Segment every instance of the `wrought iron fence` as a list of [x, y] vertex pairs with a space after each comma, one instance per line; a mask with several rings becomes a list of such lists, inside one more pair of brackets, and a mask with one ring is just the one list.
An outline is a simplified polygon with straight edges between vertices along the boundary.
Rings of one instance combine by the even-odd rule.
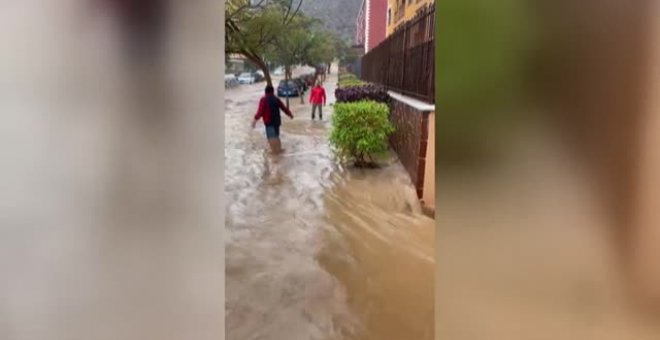
[[434, 29], [435, 5], [430, 5], [420, 10], [414, 18], [403, 24], [393, 33], [377, 46], [362, 57], [361, 78], [366, 81], [383, 85], [393, 91], [428, 102], [434, 103]]

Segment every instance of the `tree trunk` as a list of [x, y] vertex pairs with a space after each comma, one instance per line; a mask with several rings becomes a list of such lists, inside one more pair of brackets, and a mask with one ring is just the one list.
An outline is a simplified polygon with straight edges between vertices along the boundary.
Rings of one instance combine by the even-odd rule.
[[260, 57], [252, 55], [248, 53], [242, 53], [242, 55], [246, 57], [250, 63], [251, 63], [256, 67], [260, 69], [264, 74], [264, 77], [266, 82], [268, 86], [273, 86], [272, 79], [267, 65]]
[[[291, 78], [290, 67], [289, 65], [285, 65], [285, 80], [288, 84], [288, 82]], [[288, 109], [290, 105], [289, 102], [289, 97], [287, 94], [286, 99], [286, 105], [287, 109]]]
[[291, 74], [290, 67], [289, 65], [285, 65], [285, 80], [290, 80], [291, 78]]
[[300, 100], [301, 104], [304, 104], [304, 85], [303, 87], [299, 87], [299, 91], [298, 91], [300, 96]]
[[267, 70], [262, 70], [264, 73], [264, 77], [266, 82], [268, 86], [273, 86], [272, 80], [270, 74], [268, 70], [266, 69]]

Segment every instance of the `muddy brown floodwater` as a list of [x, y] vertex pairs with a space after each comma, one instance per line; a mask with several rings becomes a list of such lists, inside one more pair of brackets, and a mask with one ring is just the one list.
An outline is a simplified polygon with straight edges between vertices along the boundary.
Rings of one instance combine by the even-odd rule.
[[[282, 131], [283, 156], [273, 156], [267, 153], [263, 125], [251, 130], [250, 123], [263, 88], [262, 84], [245, 85], [226, 91], [225, 140], [227, 218], [226, 259], [226, 334], [228, 340], [351, 339], [395, 340], [410, 339], [421, 340], [433, 338], [433, 318], [434, 220], [422, 214], [413, 188], [403, 167], [393, 158], [379, 170], [360, 170], [343, 166], [334, 159], [326, 139], [330, 126], [331, 106], [324, 107], [324, 122], [311, 121], [309, 105], [301, 105], [298, 98], [290, 99], [295, 120], [284, 119]], [[336, 77], [329, 77], [325, 87], [332, 98]]]

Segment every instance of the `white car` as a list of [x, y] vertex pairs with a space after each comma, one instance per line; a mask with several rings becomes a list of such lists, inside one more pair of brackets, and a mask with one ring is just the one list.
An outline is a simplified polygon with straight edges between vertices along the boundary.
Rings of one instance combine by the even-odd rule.
[[254, 84], [255, 82], [255, 77], [250, 73], [242, 73], [238, 78], [239, 83], [242, 84]]
[[278, 76], [282, 76], [284, 73], [284, 69], [280, 67], [281, 68], [278, 68], [273, 71], [273, 75]]

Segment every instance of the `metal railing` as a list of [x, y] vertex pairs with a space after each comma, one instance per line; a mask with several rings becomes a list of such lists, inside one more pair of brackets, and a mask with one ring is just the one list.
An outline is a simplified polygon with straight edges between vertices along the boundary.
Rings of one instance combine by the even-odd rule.
[[430, 5], [421, 9], [414, 18], [399, 26], [397, 30], [364, 56], [362, 60], [361, 78], [366, 81], [383, 85], [390, 90], [434, 104], [434, 29], [435, 5]]

